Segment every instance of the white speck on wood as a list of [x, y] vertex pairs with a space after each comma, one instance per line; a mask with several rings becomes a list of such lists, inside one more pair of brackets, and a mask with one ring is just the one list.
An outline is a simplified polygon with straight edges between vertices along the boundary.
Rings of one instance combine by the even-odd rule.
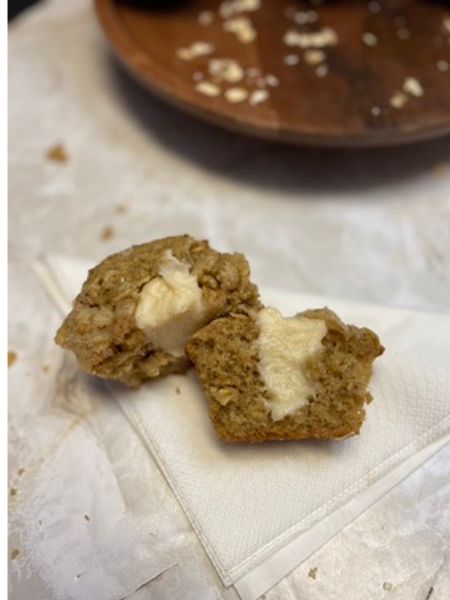
[[211, 58], [208, 63], [208, 67], [209, 73], [220, 81], [226, 81], [230, 83], [235, 83], [241, 81], [244, 76], [244, 70], [236, 60], [232, 59]]
[[279, 84], [280, 83], [278, 77], [272, 74], [268, 74], [265, 78], [267, 85], [271, 87], [277, 87]]
[[377, 37], [372, 33], [370, 32], [364, 32], [362, 35], [362, 40], [365, 45], [371, 47], [373, 47], [377, 45], [378, 41]]
[[224, 94], [227, 101], [231, 103], [239, 103], [245, 101], [248, 97], [248, 92], [245, 88], [239, 87], [233, 87], [226, 90]]
[[190, 46], [177, 49], [177, 55], [180, 59], [188, 61], [194, 59], [198, 57], [203, 56], [210, 54], [214, 51], [214, 46], [213, 44], [201, 41], [193, 42]]
[[223, 27], [225, 31], [235, 34], [237, 38], [240, 42], [245, 44], [253, 42], [257, 38], [257, 33], [252, 24], [250, 20], [246, 17], [237, 17], [228, 20], [224, 22]]
[[326, 60], [326, 53], [321, 50], [313, 49], [309, 49], [304, 52], [303, 57], [305, 62], [309, 65], [317, 65], [321, 63]]
[[259, 89], [261, 90], [256, 90], [251, 93], [249, 101], [250, 105], [254, 106], [260, 104], [268, 99], [270, 95], [268, 91], [267, 90]]
[[284, 43], [288, 46], [297, 46], [301, 48], [320, 48], [337, 45], [338, 41], [338, 37], [336, 31], [330, 27], [326, 27], [316, 32], [303, 32], [303, 33], [293, 30], [286, 32], [283, 39]]
[[424, 90], [420, 82], [416, 78], [412, 77], [409, 77], [405, 79], [403, 86], [403, 91], [411, 96], [418, 98], [424, 96]]
[[392, 95], [389, 101], [390, 105], [396, 109], [400, 109], [404, 107], [404, 106], [408, 101], [408, 97], [405, 93], [397, 91]]
[[198, 92], [210, 97], [218, 97], [221, 93], [221, 88], [217, 85], [211, 82], [207, 81], [201, 81], [194, 87]]
[[250, 12], [255, 11], [259, 9], [261, 5], [261, 0], [229, 0], [224, 2], [220, 5], [219, 12], [224, 19], [228, 19], [234, 15], [244, 12]]

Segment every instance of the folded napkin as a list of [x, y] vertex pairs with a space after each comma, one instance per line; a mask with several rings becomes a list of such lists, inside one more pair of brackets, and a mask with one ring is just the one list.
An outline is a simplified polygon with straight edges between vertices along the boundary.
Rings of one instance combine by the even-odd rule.
[[[367, 418], [359, 436], [336, 442], [288, 442], [250, 446], [225, 444], [218, 439], [208, 418], [207, 405], [193, 371], [185, 376], [172, 376], [146, 384], [136, 392], [110, 383], [107, 388], [120, 405], [148, 450], [152, 453], [225, 585], [234, 585], [244, 600], [254, 600], [265, 592], [447, 442], [450, 436], [450, 314], [434, 314], [394, 309], [264, 289], [261, 296], [265, 303], [277, 306], [287, 316], [312, 307], [329, 306], [348, 322], [373, 328], [379, 335], [387, 351], [376, 363], [371, 389], [375, 401], [367, 407]], [[41, 280], [62, 311], [67, 312], [69, 302], [78, 292], [88, 272], [85, 263], [53, 256], [36, 264]]]

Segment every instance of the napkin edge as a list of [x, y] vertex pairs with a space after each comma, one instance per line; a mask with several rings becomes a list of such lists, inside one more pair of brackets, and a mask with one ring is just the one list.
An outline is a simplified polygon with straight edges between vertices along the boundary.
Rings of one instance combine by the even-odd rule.
[[[233, 585], [242, 600], [255, 600], [268, 591], [309, 557], [370, 508], [393, 488], [410, 475], [441, 449], [450, 443], [450, 432], [443, 431], [441, 436], [399, 464], [387, 474], [354, 497], [346, 504], [330, 514], [304, 533], [298, 534], [292, 540], [238, 579], [234, 581]], [[327, 541], [320, 541], [320, 537], [324, 537], [321, 531], [326, 531]]]

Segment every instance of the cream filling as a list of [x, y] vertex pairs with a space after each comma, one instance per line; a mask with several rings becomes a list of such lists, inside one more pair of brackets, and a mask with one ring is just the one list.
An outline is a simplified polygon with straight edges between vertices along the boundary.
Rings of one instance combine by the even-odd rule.
[[284, 318], [279, 311], [273, 308], [264, 308], [258, 314], [257, 319], [260, 330], [258, 341], [259, 345], [259, 372], [272, 398], [269, 407], [272, 419], [277, 421], [305, 406], [310, 398], [314, 398], [316, 391], [314, 385], [305, 374], [304, 367], [307, 360], [322, 349], [322, 340], [327, 332], [326, 323], [322, 320], [314, 319], [298, 316]]
[[158, 276], [149, 281], [141, 290], [135, 314], [136, 323], [138, 328], [144, 331], [149, 341], [156, 347], [164, 350], [175, 356], [183, 356], [185, 346], [192, 335], [207, 322], [207, 316], [202, 300], [202, 292], [196, 277], [190, 271], [190, 264], [178, 260], [169, 249], [164, 254]]

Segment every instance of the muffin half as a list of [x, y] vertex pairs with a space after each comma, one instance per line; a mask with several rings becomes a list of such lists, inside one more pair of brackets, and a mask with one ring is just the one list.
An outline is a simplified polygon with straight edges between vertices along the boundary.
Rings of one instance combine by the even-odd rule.
[[327, 439], [339, 439], [358, 433], [365, 417], [364, 405], [372, 400], [367, 388], [372, 372], [372, 362], [384, 351], [377, 337], [371, 330], [344, 324], [335, 313], [326, 308], [306, 311], [290, 318], [284, 318], [276, 309], [268, 307], [253, 314], [232, 315], [214, 321], [194, 335], [185, 351], [194, 365], [208, 400], [211, 419], [219, 436], [226, 441], [239, 442], [316, 438]]
[[96, 376], [120, 381], [136, 388], [144, 381], [170, 372], [181, 372], [189, 366], [184, 351], [185, 345], [193, 334], [214, 319], [233, 313], [245, 315], [260, 307], [257, 288], [249, 280], [250, 270], [243, 254], [220, 253], [211, 248], [207, 241], [199, 241], [185, 235], [166, 238], [136, 246], [107, 258], [89, 272], [88, 277], [74, 303], [73, 308], [56, 334], [56, 342], [61, 346], [74, 352], [82, 369]]

